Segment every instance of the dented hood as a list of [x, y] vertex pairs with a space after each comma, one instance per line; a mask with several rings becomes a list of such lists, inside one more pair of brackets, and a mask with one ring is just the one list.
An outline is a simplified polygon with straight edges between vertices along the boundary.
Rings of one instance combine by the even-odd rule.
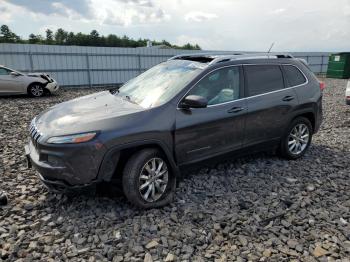
[[136, 104], [134, 104], [116, 95], [111, 94], [109, 91], [104, 91], [75, 99], [56, 105], [50, 108], [38, 116], [36, 120], [36, 125], [43, 135], [60, 135], [99, 130], [108, 128], [112, 123], [114, 127], [117, 121], [122, 121], [120, 118], [145, 110], [144, 108]]

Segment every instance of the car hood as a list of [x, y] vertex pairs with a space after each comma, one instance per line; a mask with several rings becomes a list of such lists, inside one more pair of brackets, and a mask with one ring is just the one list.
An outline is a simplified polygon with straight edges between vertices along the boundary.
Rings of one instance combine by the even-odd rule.
[[54, 106], [45, 111], [36, 118], [36, 125], [40, 132], [44, 134], [56, 135], [71, 134], [105, 129], [117, 124], [116, 122], [123, 117], [145, 110], [144, 108], [136, 104], [134, 104], [116, 95], [111, 94], [109, 91], [105, 91], [71, 100]]
[[40, 77], [42, 75], [47, 75], [47, 73], [39, 72], [31, 72], [33, 73], [28, 73], [25, 75], [32, 77]]

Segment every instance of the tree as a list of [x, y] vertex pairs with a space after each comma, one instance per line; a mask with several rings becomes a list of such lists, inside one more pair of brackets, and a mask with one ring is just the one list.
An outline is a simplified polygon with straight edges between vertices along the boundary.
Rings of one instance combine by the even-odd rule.
[[54, 40], [53, 31], [49, 29], [48, 29], [44, 32], [46, 32], [46, 43], [48, 44], [52, 44]]
[[[45, 44], [70, 45], [85, 46], [97, 46], [120, 47], [143, 47], [147, 46], [147, 42], [151, 40], [145, 39], [140, 38], [137, 40], [130, 38], [125, 35], [121, 37], [113, 34], [106, 36], [100, 35], [97, 30], [93, 30], [88, 34], [80, 33], [68, 32], [61, 28], [57, 29], [55, 33], [51, 30], [47, 28], [45, 39], [40, 35], [30, 34], [28, 40], [21, 40], [19, 36], [12, 32], [7, 25], [2, 25], [0, 29], [0, 42], [7, 43], [22, 43]], [[153, 46], [162, 45], [170, 48], [181, 49], [186, 49], [199, 50], [201, 49], [197, 44], [193, 45], [189, 43], [183, 46], [172, 45], [171, 43], [165, 40], [159, 41], [152, 40]]]
[[56, 31], [55, 35], [55, 39], [56, 43], [62, 45], [66, 43], [68, 35], [68, 32], [64, 30], [61, 28], [60, 28]]
[[11, 31], [7, 25], [2, 25], [0, 28], [0, 42], [9, 43], [15, 43], [20, 42], [20, 37], [16, 35], [16, 34]]
[[30, 34], [29, 37], [29, 43], [32, 44], [39, 44], [43, 42], [43, 37], [40, 35]]

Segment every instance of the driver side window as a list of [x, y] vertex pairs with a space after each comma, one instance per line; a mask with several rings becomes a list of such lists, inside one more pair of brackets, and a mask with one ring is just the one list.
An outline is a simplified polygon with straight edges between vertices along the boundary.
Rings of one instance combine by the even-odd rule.
[[202, 79], [187, 95], [196, 95], [201, 96], [207, 99], [209, 105], [214, 105], [223, 103], [233, 101], [240, 98], [240, 75], [238, 66], [233, 66], [214, 71]]
[[4, 68], [0, 68], [0, 75], [8, 75], [12, 72]]

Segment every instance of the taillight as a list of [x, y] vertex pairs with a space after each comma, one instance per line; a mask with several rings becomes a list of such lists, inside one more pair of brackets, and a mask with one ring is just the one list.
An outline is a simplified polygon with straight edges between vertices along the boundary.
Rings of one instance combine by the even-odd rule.
[[325, 82], [320, 81], [319, 84], [320, 90], [323, 91], [324, 90], [326, 86], [325, 87]]

